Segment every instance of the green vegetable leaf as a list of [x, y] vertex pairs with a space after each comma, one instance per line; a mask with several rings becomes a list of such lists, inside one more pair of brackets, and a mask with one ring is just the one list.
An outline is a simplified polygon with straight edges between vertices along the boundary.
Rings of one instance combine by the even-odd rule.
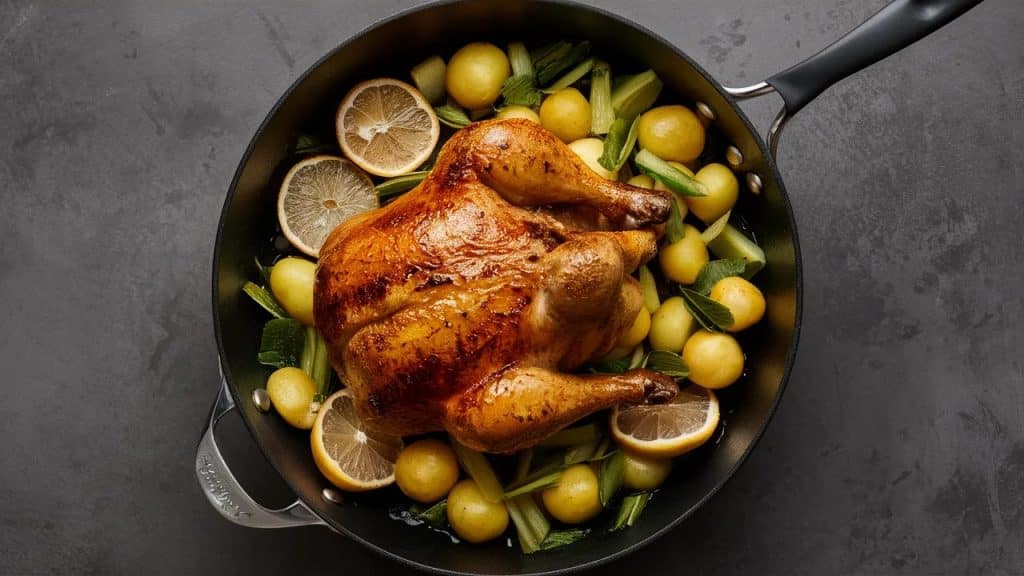
[[723, 232], [728, 222], [731, 215], [731, 210], [729, 210], [714, 222], [705, 228], [701, 235], [705, 244], [709, 244]]
[[423, 170], [410, 173], [394, 178], [385, 181], [375, 186], [375, 192], [379, 201], [384, 202], [389, 201], [397, 197], [414, 188], [425, 179], [430, 170]]
[[551, 486], [557, 484], [562, 474], [563, 470], [559, 469], [541, 476], [534, 480], [517, 486], [512, 487], [504, 493], [504, 498], [507, 500], [523, 494], [528, 494]]
[[657, 288], [656, 282], [653, 275], [650, 270], [646, 265], [639, 266], [639, 280], [644, 298], [645, 307], [652, 314], [660, 307], [661, 303]]
[[727, 277], [736, 276], [742, 276], [746, 268], [746, 264], [744, 260], [736, 259], [721, 259], [708, 262], [704, 265], [691, 288], [694, 291], [704, 295], [709, 294], [713, 286], [720, 280]]
[[684, 238], [686, 231], [683, 222], [681, 212], [678, 205], [679, 199], [672, 194], [670, 212], [666, 227], [666, 237], [670, 243], [678, 242]]
[[591, 423], [563, 429], [542, 441], [538, 446], [551, 447], [571, 447], [595, 441], [601, 438], [601, 431], [595, 423]]
[[574, 543], [583, 539], [590, 533], [590, 529], [569, 529], [549, 532], [547, 536], [540, 545], [540, 550], [549, 550]]
[[536, 87], [534, 75], [518, 75], [510, 77], [505, 81], [501, 92], [505, 105], [519, 105], [531, 108], [535, 108], [540, 105], [541, 99], [541, 93]]
[[574, 46], [564, 41], [541, 49], [533, 59], [537, 84], [543, 86], [550, 84], [559, 74], [583, 61], [589, 54], [591, 46], [589, 41], [584, 41]]
[[301, 156], [324, 153], [337, 149], [334, 143], [322, 141], [315, 137], [307, 134], [303, 134], [298, 137], [295, 144], [294, 153]]
[[669, 351], [658, 350], [654, 350], [649, 353], [647, 358], [646, 367], [650, 369], [667, 375], [677, 379], [686, 378], [689, 374], [689, 370], [687, 365], [679, 355]]
[[616, 531], [624, 528], [633, 526], [652, 496], [650, 492], [643, 492], [630, 495], [624, 498], [615, 520], [609, 531]]
[[542, 90], [545, 94], [550, 94], [562, 89], [569, 87], [580, 80], [590, 72], [594, 66], [595, 61], [592, 57], [583, 61], [567, 72], [555, 82]]
[[600, 439], [596, 439], [590, 442], [574, 446], [567, 449], [564, 458], [564, 463], [567, 467], [584, 462], [590, 461], [593, 457], [600, 443]]
[[655, 102], [660, 94], [663, 84], [652, 69], [639, 74], [620, 79], [613, 82], [614, 86], [611, 97], [613, 107], [617, 115], [631, 121], [651, 107]]
[[681, 295], [687, 308], [704, 329], [711, 331], [723, 331], [733, 323], [733, 317], [729, 309], [723, 305], [689, 288], [681, 287]]
[[599, 474], [599, 495], [602, 506], [606, 507], [616, 493], [621, 487], [623, 483], [625, 466], [624, 461], [624, 455], [622, 451], [618, 450], [602, 461]]
[[452, 128], [459, 129], [466, 127], [471, 123], [469, 116], [459, 107], [452, 105], [444, 105], [434, 108], [440, 122]]
[[643, 367], [646, 362], [646, 356], [643, 344], [638, 344], [634, 350], [627, 370], [631, 370]]
[[448, 524], [446, 514], [447, 500], [442, 500], [426, 508], [419, 504], [415, 504], [408, 509], [413, 518], [424, 522], [435, 528], [440, 529], [446, 528]]
[[287, 318], [288, 316], [284, 310], [276, 301], [269, 291], [262, 287], [252, 282], [246, 282], [243, 286], [243, 290], [250, 298], [276, 318]]
[[[625, 165], [636, 145], [638, 137], [638, 118], [631, 123], [622, 118], [617, 118], [613, 124], [605, 141], [605, 145], [599, 163], [607, 169], [617, 172]], [[629, 125], [622, 141], [616, 141], [610, 146], [608, 141], [614, 138], [618, 139], [622, 133], [623, 127]]]
[[678, 194], [684, 196], [695, 196], [700, 197], [707, 196], [707, 189], [704, 184], [685, 173], [675, 168], [646, 149], [642, 149], [636, 154], [635, 161], [638, 167], [644, 172], [661, 182], [667, 187]]
[[528, 52], [522, 42], [513, 42], [508, 45], [508, 56], [512, 69], [513, 75], [527, 75], [534, 76], [534, 71], [532, 61]]
[[589, 367], [590, 372], [601, 374], [620, 374], [625, 372], [629, 369], [630, 361], [630, 357], [625, 357], [612, 360], [607, 360], [592, 364]]
[[270, 274], [273, 266], [264, 266], [258, 258], [254, 258], [255, 264], [262, 280], [264, 286], [269, 286], [270, 282]]
[[279, 368], [284, 367], [298, 367], [305, 340], [304, 327], [297, 321], [290, 318], [275, 318], [266, 323], [262, 331], [260, 350], [257, 356], [258, 363]]

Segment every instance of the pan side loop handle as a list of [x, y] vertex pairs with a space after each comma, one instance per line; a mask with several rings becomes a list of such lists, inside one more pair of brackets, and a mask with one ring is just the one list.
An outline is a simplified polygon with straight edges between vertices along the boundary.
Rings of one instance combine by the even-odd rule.
[[221, 418], [236, 407], [223, 376], [222, 385], [211, 412], [207, 426], [198, 445], [195, 463], [196, 477], [210, 504], [227, 519], [237, 524], [255, 528], [283, 528], [326, 524], [299, 499], [287, 507], [275, 510], [265, 508], [248, 495], [227, 466], [215, 438], [215, 426]]
[[861, 24], [816, 54], [760, 83], [740, 88], [724, 88], [734, 99], [741, 100], [775, 92], [782, 97], [785, 105], [773, 122], [766, 139], [771, 153], [775, 158], [780, 133], [787, 120], [834, 83], [893, 54], [942, 27], [981, 2], [983, 0], [894, 0]]
[[983, 0], [894, 0], [861, 24], [816, 54], [768, 79], [766, 83], [774, 87], [784, 100], [788, 114], [792, 115], [836, 82], [895, 53], [935, 31], [963, 14]]

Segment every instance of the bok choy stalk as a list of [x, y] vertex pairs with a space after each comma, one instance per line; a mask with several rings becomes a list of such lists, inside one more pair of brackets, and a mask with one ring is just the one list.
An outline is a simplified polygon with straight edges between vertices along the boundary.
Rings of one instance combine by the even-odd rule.
[[[507, 500], [506, 504], [511, 520], [515, 526], [522, 551], [529, 554], [540, 550], [550, 531], [550, 523], [533, 498], [530, 494], [524, 493]], [[529, 460], [532, 460], [532, 449], [520, 453], [520, 461], [517, 465], [516, 472], [513, 482], [520, 482], [525, 479], [525, 475], [529, 468]], [[527, 459], [525, 465], [523, 459]]]
[[609, 65], [602, 61], [596, 61], [591, 72], [590, 102], [592, 115], [591, 124], [591, 131], [595, 134], [600, 135], [607, 134], [616, 118], [611, 101], [611, 74]]
[[329, 391], [330, 379], [330, 366], [326, 343], [324, 339], [314, 327], [306, 327], [303, 349], [301, 354], [299, 367], [309, 374], [316, 384], [317, 392], [313, 401], [317, 403], [324, 401]]

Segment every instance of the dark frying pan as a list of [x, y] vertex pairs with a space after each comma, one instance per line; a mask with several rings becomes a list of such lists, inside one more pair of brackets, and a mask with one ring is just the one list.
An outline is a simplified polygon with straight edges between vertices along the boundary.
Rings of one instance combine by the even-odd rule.
[[[794, 359], [800, 323], [801, 280], [798, 244], [790, 203], [773, 157], [785, 120], [835, 82], [903, 48], [966, 12], [981, 0], [896, 0], [820, 53], [765, 81], [745, 88], [725, 88], [674, 46], [634, 23], [587, 6], [552, 0], [495, 1], [465, 0], [428, 5], [385, 20], [337, 47], [298, 79], [273, 108], [254, 136], [233, 179], [221, 216], [214, 255], [213, 305], [223, 382], [196, 456], [196, 474], [211, 504], [229, 520], [246, 526], [268, 528], [322, 524], [404, 564], [441, 573], [490, 574], [552, 574], [593, 566], [637, 549], [675, 526], [711, 497], [738, 468], [762, 433], [780, 399]], [[750, 374], [728, 392], [727, 431], [717, 445], [683, 460], [635, 527], [615, 533], [596, 533], [574, 545], [526, 557], [500, 540], [485, 546], [451, 545], [443, 534], [403, 525], [387, 517], [396, 495], [389, 492], [348, 497], [339, 505], [326, 500], [322, 492], [327, 485], [312, 462], [307, 435], [290, 428], [279, 418], [259, 412], [251, 400], [252, 391], [265, 385], [266, 372], [255, 360], [261, 318], [240, 295], [243, 282], [253, 273], [253, 257], [275, 232], [274, 208], [281, 167], [290, 162], [295, 136], [311, 126], [329, 124], [333, 110], [348, 88], [362, 79], [390, 75], [401, 77], [424, 55], [450, 52], [466, 42], [483, 39], [492, 41], [562, 39], [592, 41], [597, 54], [612, 55], [631, 69], [653, 68], [664, 82], [666, 93], [689, 102], [714, 120], [711, 133], [719, 159], [723, 156], [746, 180], [743, 211], [769, 262], [758, 278], [768, 301], [768, 316], [743, 345], [749, 356]], [[237, 407], [257, 444], [299, 499], [281, 510], [267, 510], [249, 497], [225, 465], [213, 436], [217, 420]], [[738, 100], [777, 91], [786, 104], [762, 140], [737, 104]]]

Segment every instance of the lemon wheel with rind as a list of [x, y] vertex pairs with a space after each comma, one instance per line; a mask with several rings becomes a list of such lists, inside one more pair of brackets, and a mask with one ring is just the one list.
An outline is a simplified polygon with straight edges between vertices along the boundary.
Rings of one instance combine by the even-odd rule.
[[395, 463], [404, 445], [401, 438], [370, 430], [359, 421], [352, 397], [347, 390], [341, 390], [330, 396], [322, 405], [312, 428], [311, 447], [314, 461], [322, 474], [337, 487], [350, 492], [360, 492], [386, 487], [394, 482]]
[[615, 407], [610, 418], [610, 428], [615, 441], [625, 449], [639, 455], [654, 458], [671, 458], [693, 450], [707, 442], [717, 428], [720, 417], [719, 404], [715, 393], [694, 384], [681, 390], [673, 401], [667, 404], [624, 406]]

